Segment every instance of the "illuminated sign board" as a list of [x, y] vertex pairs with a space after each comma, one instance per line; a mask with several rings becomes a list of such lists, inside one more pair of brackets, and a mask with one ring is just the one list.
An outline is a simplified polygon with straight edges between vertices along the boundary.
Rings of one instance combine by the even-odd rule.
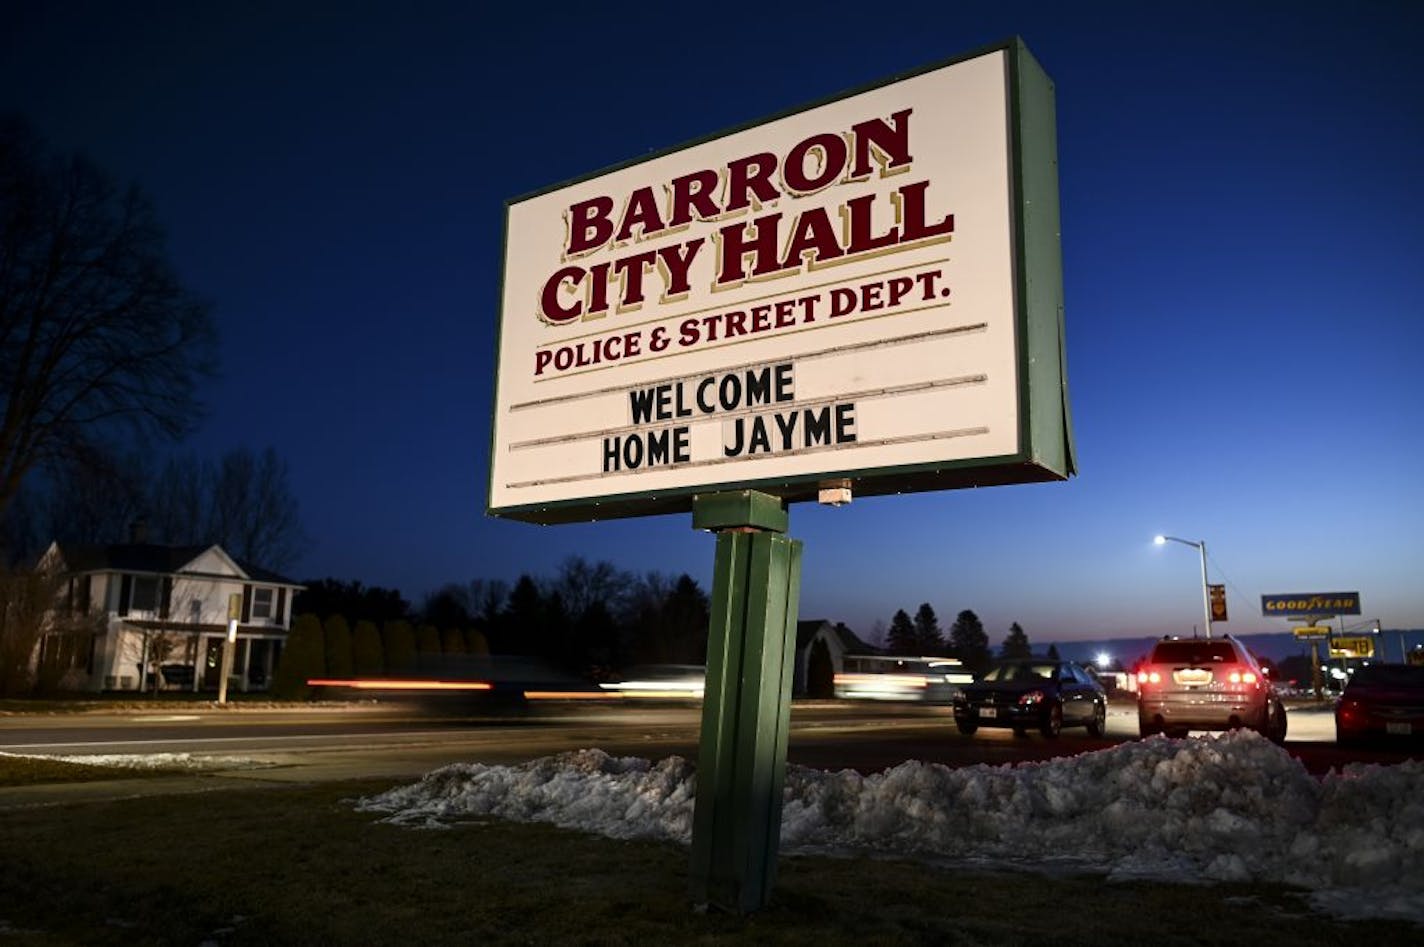
[[1021, 43], [1013, 43], [508, 202], [487, 506], [492, 514], [546, 523], [689, 510], [694, 493], [751, 488], [792, 500], [814, 499], [822, 482], [845, 479], [861, 495], [1061, 479], [1075, 473], [1066, 395], [1053, 86]]
[[1336, 637], [1330, 640], [1329, 646], [1330, 656], [1340, 658], [1369, 658], [1374, 656], [1374, 643], [1371, 637]]
[[1303, 617], [1315, 615], [1360, 615], [1360, 594], [1356, 592], [1330, 592], [1326, 593], [1296, 593], [1262, 596], [1262, 611], [1266, 617]]

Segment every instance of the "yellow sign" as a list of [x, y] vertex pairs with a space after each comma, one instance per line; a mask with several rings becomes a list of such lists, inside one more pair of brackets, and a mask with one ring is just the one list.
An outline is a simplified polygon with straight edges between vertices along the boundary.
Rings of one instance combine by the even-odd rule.
[[1330, 656], [1338, 658], [1369, 658], [1374, 656], [1374, 645], [1373, 638], [1366, 636], [1360, 637], [1336, 637], [1330, 643]]
[[1223, 622], [1228, 620], [1225, 585], [1217, 584], [1210, 584], [1207, 586], [1209, 593], [1211, 621]]
[[241, 619], [242, 593], [233, 593], [229, 595], [228, 610], [228, 616], [229, 620], [237, 620]]
[[1306, 625], [1304, 626], [1297, 626], [1292, 629], [1294, 635], [1298, 638], [1310, 639], [1315, 638], [1324, 638], [1328, 636], [1331, 630], [1328, 626]]

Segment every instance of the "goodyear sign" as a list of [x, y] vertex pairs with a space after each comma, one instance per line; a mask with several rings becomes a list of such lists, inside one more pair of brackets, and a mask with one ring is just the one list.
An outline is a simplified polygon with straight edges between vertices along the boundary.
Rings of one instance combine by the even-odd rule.
[[1315, 615], [1361, 615], [1359, 592], [1330, 592], [1326, 593], [1296, 593], [1262, 596], [1262, 613], [1268, 617], [1299, 617]]

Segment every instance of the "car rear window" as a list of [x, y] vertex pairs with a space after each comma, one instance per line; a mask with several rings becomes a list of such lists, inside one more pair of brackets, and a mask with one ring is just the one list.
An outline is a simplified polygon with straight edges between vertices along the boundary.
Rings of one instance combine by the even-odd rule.
[[1424, 688], [1424, 666], [1390, 665], [1369, 665], [1356, 670], [1351, 678], [1351, 683], [1355, 683], [1391, 687]]
[[1189, 640], [1159, 642], [1154, 648], [1152, 655], [1152, 663], [1204, 665], [1236, 662], [1236, 654], [1230, 643], [1225, 641]]

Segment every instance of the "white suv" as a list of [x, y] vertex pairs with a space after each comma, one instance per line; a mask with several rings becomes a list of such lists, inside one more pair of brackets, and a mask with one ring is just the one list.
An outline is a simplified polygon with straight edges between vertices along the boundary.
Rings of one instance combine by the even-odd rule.
[[1225, 730], [1250, 727], [1278, 744], [1284, 741], [1287, 728], [1286, 712], [1265, 672], [1246, 648], [1230, 636], [1218, 638], [1166, 638], [1158, 642], [1137, 673], [1139, 730], [1142, 737], [1163, 731], [1169, 735], [1183, 735], [1189, 730]]

